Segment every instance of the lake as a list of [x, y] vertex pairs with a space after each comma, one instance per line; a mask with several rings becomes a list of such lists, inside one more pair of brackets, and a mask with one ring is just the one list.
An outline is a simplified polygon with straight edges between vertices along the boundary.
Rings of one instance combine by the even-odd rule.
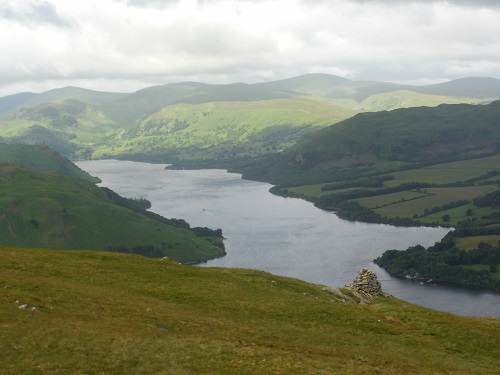
[[341, 287], [352, 282], [361, 268], [366, 267], [376, 272], [384, 290], [403, 300], [423, 306], [460, 315], [500, 317], [500, 293], [486, 290], [469, 289], [445, 285], [435, 286], [431, 284], [393, 278], [371, 261], [388, 249], [405, 249], [410, 246], [420, 244], [426, 247], [441, 239], [449, 230], [442, 228], [402, 228], [386, 225], [351, 222], [340, 219], [332, 213], [321, 210], [304, 200], [279, 197], [268, 193], [271, 184], [243, 180], [239, 174], [228, 173], [223, 170], [164, 170], [165, 165], [112, 160], [77, 162], [79, 167], [102, 180], [102, 186], [106, 186], [123, 196], [135, 198], [144, 197], [153, 203], [150, 210], [169, 218], [183, 218], [193, 226], [206, 226], [214, 229], [221, 228], [225, 238], [226, 256], [208, 262], [200, 266], [252, 268], [328, 286]]

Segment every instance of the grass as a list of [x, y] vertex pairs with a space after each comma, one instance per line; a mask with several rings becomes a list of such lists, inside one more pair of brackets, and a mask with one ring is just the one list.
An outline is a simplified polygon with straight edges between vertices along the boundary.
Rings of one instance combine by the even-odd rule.
[[393, 173], [390, 174], [395, 176], [395, 181], [403, 182], [424, 182], [438, 184], [463, 181], [483, 175], [489, 171], [497, 169], [500, 164], [500, 154], [483, 158], [439, 164], [423, 168]]
[[458, 248], [466, 250], [471, 250], [477, 248], [480, 242], [484, 242], [489, 244], [493, 246], [497, 246], [500, 241], [500, 235], [488, 235], [484, 236], [478, 236], [470, 237], [456, 238], [455, 241]]
[[8, 144], [0, 143], [0, 162], [17, 163], [38, 171], [46, 172], [50, 171], [59, 173], [70, 176], [74, 176], [94, 183], [99, 181], [99, 179], [91, 176], [79, 168], [67, 159], [62, 157], [56, 152], [45, 146], [17, 144]]
[[[410, 218], [416, 215], [424, 215], [426, 209], [431, 209], [434, 207], [439, 207], [452, 202], [465, 199], [473, 199], [494, 189], [490, 186], [473, 186], [469, 187], [439, 188], [428, 188], [424, 189], [420, 192], [414, 191], [407, 191], [366, 198], [357, 199], [358, 202], [367, 207], [374, 209], [374, 211], [384, 216], [393, 217], [397, 216]], [[435, 214], [426, 216], [424, 220], [430, 222], [437, 221], [439, 222], [444, 214], [449, 213], [459, 221], [458, 217], [462, 220], [466, 218], [466, 214], [467, 208], [475, 207], [471, 205], [456, 208], [451, 210], [441, 211]], [[479, 211], [476, 208], [476, 215]], [[455, 214], [461, 212], [458, 216]]]
[[232, 156], [257, 156], [286, 148], [318, 127], [324, 127], [354, 115], [356, 111], [336, 105], [335, 101], [296, 97], [298, 98], [249, 101], [204, 103], [198, 104], [181, 104], [169, 105], [158, 111], [145, 117], [123, 132], [112, 145], [114, 150], [107, 144], [96, 148], [94, 156], [98, 157], [106, 154], [113, 155], [121, 153], [141, 153], [162, 152], [175, 150], [185, 159], [214, 158], [221, 157], [228, 158]]
[[[424, 374], [447, 373], [495, 373], [500, 365], [497, 353], [500, 321], [496, 319], [479, 319], [459, 317], [422, 308], [394, 299], [379, 299], [371, 305], [352, 305], [338, 302], [334, 296], [323, 292], [321, 286], [251, 270], [188, 267], [132, 255], [82, 251], [69, 252], [1, 247], [0, 252], [0, 369], [3, 374], [96, 373], [154, 373], [261, 374], [292, 373], [296, 374], [329, 373], [358, 374], [389, 373]], [[19, 309], [21, 304], [28, 304], [28, 309]]]

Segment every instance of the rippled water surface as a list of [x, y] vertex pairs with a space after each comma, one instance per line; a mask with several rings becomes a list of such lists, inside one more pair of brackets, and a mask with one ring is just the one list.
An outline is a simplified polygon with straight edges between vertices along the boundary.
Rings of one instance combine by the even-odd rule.
[[500, 317], [500, 294], [491, 291], [467, 289], [441, 285], [437, 286], [393, 278], [371, 261], [388, 249], [404, 249], [417, 243], [428, 247], [446, 235], [447, 229], [437, 228], [398, 228], [387, 225], [367, 224], [341, 220], [333, 214], [316, 208], [311, 203], [301, 200], [274, 196], [268, 192], [271, 185], [265, 183], [242, 180], [240, 175], [220, 170], [205, 170], [185, 171], [165, 170], [163, 165], [111, 160], [77, 162], [82, 169], [102, 179], [104, 185], [126, 197], [144, 197], [152, 202], [151, 210], [169, 218], [183, 218], [193, 226], [203, 226], [222, 229], [225, 237], [227, 256], [207, 262], [204, 266], [236, 267], [257, 269], [321, 284], [339, 287], [350, 284], [362, 267], [368, 267], [376, 272], [384, 290], [401, 299], [424, 306], [461, 315]]

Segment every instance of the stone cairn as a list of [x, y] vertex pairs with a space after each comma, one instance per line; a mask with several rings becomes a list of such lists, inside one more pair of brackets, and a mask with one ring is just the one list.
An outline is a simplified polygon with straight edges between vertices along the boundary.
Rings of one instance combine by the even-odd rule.
[[344, 293], [341, 289], [330, 287], [324, 287], [323, 290], [336, 296], [346, 303], [369, 303], [376, 297], [393, 297], [389, 294], [382, 291], [380, 282], [379, 282], [375, 273], [369, 269], [363, 268], [358, 272], [358, 276], [354, 279], [353, 284], [344, 286], [346, 287], [344, 288], [350, 290], [353, 296], [351, 297]]
[[358, 276], [354, 279], [353, 284], [345, 286], [346, 288], [358, 293], [363, 297], [369, 301], [376, 297], [391, 297], [391, 295], [382, 291], [380, 282], [379, 282], [375, 273], [369, 269], [363, 268], [358, 272]]

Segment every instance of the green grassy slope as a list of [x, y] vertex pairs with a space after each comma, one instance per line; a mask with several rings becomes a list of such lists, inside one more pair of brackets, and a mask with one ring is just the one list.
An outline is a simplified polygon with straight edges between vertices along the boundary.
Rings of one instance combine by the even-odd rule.
[[0, 163], [14, 163], [23, 165], [31, 169], [42, 172], [46, 172], [50, 171], [59, 173], [64, 175], [78, 177], [87, 181], [95, 183], [101, 181], [96, 177], [91, 176], [71, 162], [46, 146], [36, 145], [10, 144], [0, 143]]
[[194, 159], [209, 156], [213, 158], [225, 158], [260, 155], [285, 148], [318, 128], [354, 115], [354, 111], [341, 107], [330, 101], [300, 98], [258, 101], [244, 101], [195, 104], [180, 104], [168, 106], [150, 116], [146, 116], [121, 133], [112, 151], [107, 145], [97, 149], [93, 156], [125, 154], [159, 154], [171, 152], [184, 159]]
[[26, 247], [34, 246], [61, 249], [108, 249], [116, 251], [135, 252], [152, 256], [168, 256], [180, 262], [197, 262], [223, 255], [224, 251], [186, 229], [179, 229], [152, 219], [138, 212], [119, 206], [112, 201], [103, 189], [83, 180], [54, 173], [41, 173], [13, 164], [0, 164], [0, 236], [2, 244]]
[[73, 99], [56, 101], [22, 109], [0, 122], [0, 136], [10, 142], [33, 144], [44, 144], [56, 150], [65, 156], [72, 155], [78, 151], [84, 155], [86, 151], [95, 147], [103, 142], [108, 142], [117, 125], [115, 121], [104, 113], [99, 107]]
[[0, 369], [3, 374], [48, 373], [80, 373], [271, 374], [282, 373], [305, 374], [319, 373], [366, 374], [380, 373], [409, 374], [495, 374], [500, 366], [498, 355], [500, 320], [459, 317], [422, 308], [394, 299], [381, 298], [368, 305], [345, 304], [323, 291], [321, 286], [251, 270], [189, 267], [136, 256], [96, 252], [59, 252], [37, 249], [21, 249], [2, 247], [0, 251], [0, 325]]

